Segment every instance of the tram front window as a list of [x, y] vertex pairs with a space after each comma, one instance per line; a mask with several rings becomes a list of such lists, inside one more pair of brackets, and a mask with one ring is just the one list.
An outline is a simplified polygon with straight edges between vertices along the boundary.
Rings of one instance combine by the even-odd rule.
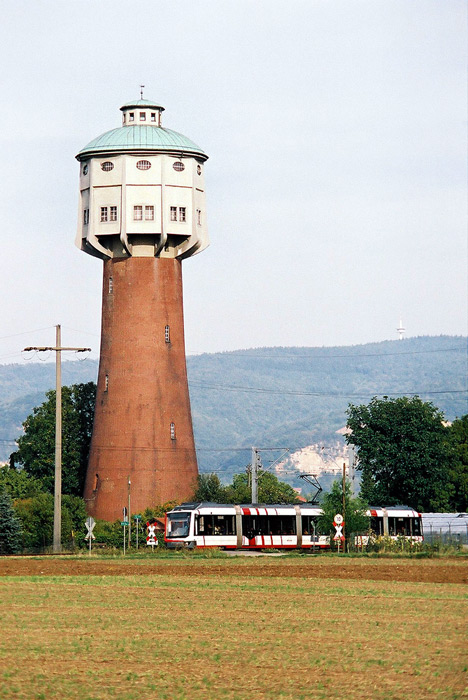
[[168, 519], [167, 526], [167, 536], [172, 537], [187, 537], [189, 533], [190, 519], [190, 513], [174, 513], [172, 514], [168, 514], [167, 519]]

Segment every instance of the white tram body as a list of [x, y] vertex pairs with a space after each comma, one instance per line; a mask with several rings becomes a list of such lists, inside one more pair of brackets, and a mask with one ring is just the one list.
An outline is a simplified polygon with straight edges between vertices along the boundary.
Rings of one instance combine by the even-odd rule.
[[[191, 548], [221, 547], [227, 549], [300, 549], [323, 550], [330, 548], [330, 538], [317, 532], [318, 521], [323, 512], [321, 508], [311, 504], [289, 505], [261, 505], [255, 504], [237, 505], [202, 502], [203, 503], [185, 503], [176, 507], [166, 514], [165, 532], [165, 541], [168, 548], [186, 547]], [[423, 542], [422, 517], [420, 513], [405, 506], [371, 507], [367, 512], [370, 522], [369, 532], [374, 536], [383, 536], [395, 539], [403, 537], [415, 542]], [[369, 534], [357, 536], [359, 545], [366, 546], [369, 540]]]
[[293, 505], [238, 505], [207, 503], [188, 503], [178, 506], [166, 514], [166, 526], [165, 541], [168, 548], [184, 546], [191, 548], [198, 547], [220, 547], [228, 549], [264, 549], [271, 548], [294, 549], [298, 548], [313, 549], [328, 549], [330, 545], [329, 537], [316, 533], [316, 526], [322, 511], [319, 507], [309, 504]]
[[406, 506], [389, 506], [387, 507], [370, 507], [366, 514], [370, 517], [370, 529], [375, 536], [389, 537], [395, 540], [401, 537], [410, 539], [415, 542], [423, 542], [422, 514]]

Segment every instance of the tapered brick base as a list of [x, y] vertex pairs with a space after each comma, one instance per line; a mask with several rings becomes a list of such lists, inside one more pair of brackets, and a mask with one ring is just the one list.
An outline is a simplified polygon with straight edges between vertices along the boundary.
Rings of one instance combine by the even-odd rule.
[[194, 490], [198, 473], [194, 441], [187, 381], [184, 336], [181, 261], [151, 257], [131, 257], [104, 261], [101, 350], [94, 424], [84, 496], [89, 514], [96, 518], [108, 520], [121, 519], [123, 507], [128, 505], [128, 477], [130, 477], [131, 513], [138, 513], [148, 507], [174, 500], [182, 501], [190, 498]]

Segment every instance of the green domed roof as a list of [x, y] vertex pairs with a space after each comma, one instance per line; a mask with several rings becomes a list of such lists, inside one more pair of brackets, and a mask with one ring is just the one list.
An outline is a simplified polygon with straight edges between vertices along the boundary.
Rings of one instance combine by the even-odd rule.
[[125, 104], [119, 109], [122, 111], [128, 109], [141, 107], [152, 108], [164, 111], [164, 107], [153, 101], [142, 98]]
[[208, 156], [194, 143], [182, 134], [159, 126], [143, 125], [131, 125], [113, 129], [97, 137], [80, 150], [76, 158], [80, 161], [92, 155], [125, 152], [131, 152], [154, 151], [158, 152], [189, 153], [200, 156], [205, 160]]

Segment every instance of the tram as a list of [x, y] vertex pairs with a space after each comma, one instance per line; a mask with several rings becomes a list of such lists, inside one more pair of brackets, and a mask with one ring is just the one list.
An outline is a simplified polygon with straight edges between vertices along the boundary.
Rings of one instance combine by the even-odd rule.
[[370, 517], [370, 529], [375, 536], [383, 536], [395, 539], [401, 537], [410, 539], [416, 542], [423, 542], [422, 514], [406, 506], [391, 506], [387, 507], [370, 507], [366, 514]]
[[322, 512], [320, 508], [311, 504], [291, 505], [226, 505], [204, 502], [200, 503], [184, 503], [166, 514], [166, 526], [165, 541], [168, 548], [184, 546], [191, 548], [198, 547], [220, 547], [228, 549], [256, 549], [277, 548], [292, 549], [296, 548], [313, 549], [329, 549], [329, 538], [318, 534], [316, 528], [318, 520]]
[[[330, 548], [330, 537], [317, 532], [318, 521], [323, 512], [320, 507], [307, 503], [296, 505], [259, 505], [255, 504], [237, 505], [202, 502], [200, 503], [185, 503], [176, 507], [166, 514], [165, 532], [165, 543], [168, 548], [177, 548], [181, 547], [194, 548], [220, 547], [226, 549], [293, 549], [326, 550]], [[396, 538], [402, 536], [417, 541], [422, 541], [422, 524], [421, 514], [403, 506], [383, 508], [372, 508], [367, 511], [370, 521], [370, 528], [374, 534]], [[366, 541], [360, 544], [367, 544], [369, 535], [365, 534]]]

